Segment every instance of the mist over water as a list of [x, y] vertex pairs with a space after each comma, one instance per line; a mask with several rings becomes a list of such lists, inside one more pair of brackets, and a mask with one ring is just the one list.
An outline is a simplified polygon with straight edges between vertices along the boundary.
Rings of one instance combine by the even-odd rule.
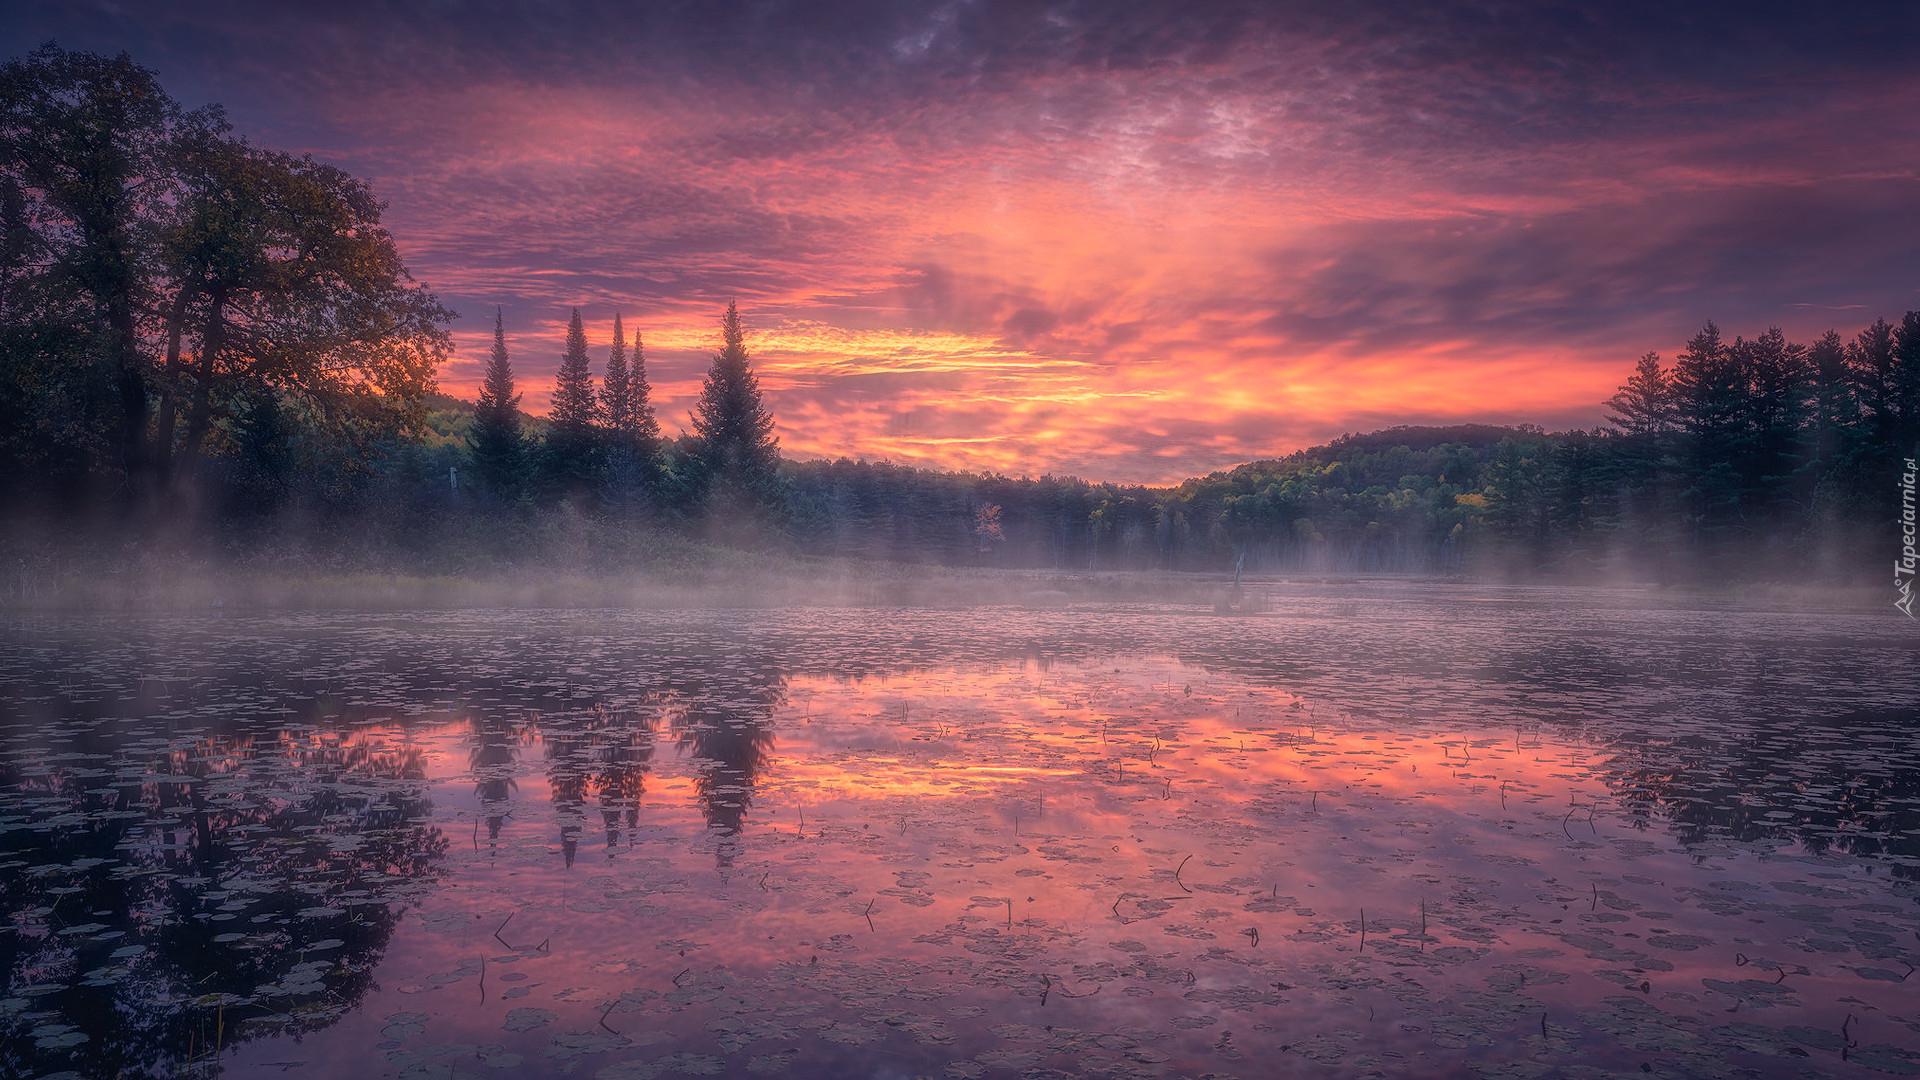
[[0, 1063], [25, 1075], [565, 1076], [1219, 1076], [1884, 1075], [1920, 1072], [1920, 746], [1920, 642], [1885, 615], [1703, 603], [1606, 589], [1256, 585], [1224, 614], [1210, 604], [1117, 603], [956, 609], [506, 610], [10, 617], [0, 642]]

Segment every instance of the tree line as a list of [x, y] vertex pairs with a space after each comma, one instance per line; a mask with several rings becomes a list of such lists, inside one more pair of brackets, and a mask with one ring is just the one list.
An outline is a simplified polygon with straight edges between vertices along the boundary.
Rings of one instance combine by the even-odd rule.
[[[730, 303], [721, 318], [722, 347], [714, 358], [683, 437], [664, 440], [652, 404], [642, 341], [637, 331], [629, 354], [622, 317], [617, 314], [604, 375], [596, 388], [584, 327], [577, 307], [573, 311], [546, 418], [536, 433], [522, 416], [502, 319], [497, 312], [494, 339], [481, 393], [460, 441], [482, 497], [531, 509], [562, 503], [622, 520], [665, 517], [681, 523], [695, 518], [715, 530], [762, 539], [784, 516], [787, 492], [772, 415], [766, 407], [745, 345], [745, 333], [736, 304]], [[458, 464], [450, 466], [450, 491], [458, 491]]]
[[[436, 369], [449, 357], [451, 312], [408, 274], [369, 187], [330, 165], [254, 146], [235, 134], [219, 107], [186, 110], [166, 95], [152, 72], [129, 59], [62, 50], [51, 43], [0, 67], [0, 495], [16, 520], [36, 517], [144, 538], [170, 530], [230, 529], [293, 510], [323, 520], [384, 500], [412, 501], [406, 489], [437, 456], [429, 423]], [[686, 436], [667, 443], [655, 418], [638, 334], [630, 360], [619, 324], [603, 378], [596, 388], [578, 311], [574, 313], [550, 411], [537, 436], [523, 423], [499, 321], [483, 394], [446, 474], [454, 491], [463, 464], [478, 481], [483, 508], [577, 506], [592, 512], [672, 514], [750, 537], [781, 512], [778, 444], [751, 368], [737, 309], [722, 317], [722, 343]]]
[[304, 548], [335, 563], [462, 567], [558, 558], [595, 568], [627, 566], [687, 537], [813, 555], [1007, 567], [1335, 574], [1459, 572], [1709, 579], [1855, 574], [1896, 548], [1897, 477], [1920, 440], [1920, 312], [1802, 345], [1775, 328], [1730, 341], [1710, 322], [1669, 363], [1647, 354], [1610, 401], [1608, 424], [1587, 432], [1473, 425], [1377, 431], [1164, 487], [941, 471], [853, 459], [784, 460], [734, 305], [721, 317], [719, 346], [683, 435], [668, 437], [654, 409], [643, 342], [617, 316], [599, 377], [576, 309], [546, 417], [524, 414], [501, 314], [477, 403], [436, 394], [433, 374], [450, 353], [449, 310], [408, 274], [369, 187], [334, 167], [247, 144], [216, 108], [182, 109], [139, 64], [46, 46], [0, 67], [0, 501], [14, 527], [135, 545], [181, 539], [255, 554]]

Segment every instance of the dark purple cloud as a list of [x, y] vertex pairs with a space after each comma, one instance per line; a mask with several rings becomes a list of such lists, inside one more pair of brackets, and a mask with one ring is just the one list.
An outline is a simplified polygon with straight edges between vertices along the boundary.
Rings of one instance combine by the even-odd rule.
[[493, 305], [504, 306], [531, 405], [540, 405], [569, 307], [582, 306], [600, 349], [615, 311], [644, 332], [669, 428], [703, 371], [718, 307], [737, 297], [747, 312], [789, 452], [882, 455], [961, 466], [1167, 479], [1385, 423], [1473, 419], [1590, 425], [1633, 355], [1672, 349], [1706, 317], [1748, 334], [1776, 322], [1800, 338], [1920, 307], [1920, 79], [1910, 58], [1920, 16], [1916, 5], [1123, 2], [606, 3], [10, 4], [0, 40], [15, 55], [51, 37], [72, 48], [131, 52], [185, 102], [223, 101], [249, 138], [334, 161], [373, 182], [414, 272], [463, 313], [462, 355], [442, 376], [456, 390], [474, 379]]

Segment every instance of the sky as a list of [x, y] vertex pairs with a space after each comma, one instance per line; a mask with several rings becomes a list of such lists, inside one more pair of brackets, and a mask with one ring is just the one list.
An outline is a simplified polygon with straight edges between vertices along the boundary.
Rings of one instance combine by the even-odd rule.
[[250, 142], [333, 162], [373, 185], [408, 268], [460, 315], [442, 389], [474, 397], [499, 308], [527, 409], [543, 413], [572, 307], [581, 310], [599, 370], [618, 314], [641, 335], [663, 429], [678, 432], [717, 347], [719, 313], [734, 300], [787, 456], [864, 458], [952, 469], [1162, 483], [1392, 425], [1479, 422], [1592, 428], [1642, 352], [1675, 353], [1706, 320], [1750, 337], [1778, 324], [1799, 341], [1920, 308], [1920, 5], [1733, 2], [1217, 3], [1207, 0], [777, 3], [474, 2], [145, 4], [0, 0], [0, 45], [16, 56], [51, 38], [67, 48], [130, 53], [187, 106], [218, 101]]

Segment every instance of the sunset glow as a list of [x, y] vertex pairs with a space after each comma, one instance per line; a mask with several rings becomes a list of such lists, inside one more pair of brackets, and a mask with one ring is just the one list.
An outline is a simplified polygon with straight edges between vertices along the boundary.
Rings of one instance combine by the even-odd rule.
[[1286, 19], [1182, 8], [900, 4], [800, 16], [579, 8], [481, 19], [426, 14], [404, 23], [286, 8], [269, 18], [105, 13], [51, 4], [13, 31], [15, 52], [56, 33], [65, 46], [135, 52], [189, 103], [224, 101], [242, 134], [349, 167], [390, 203], [386, 219], [415, 275], [463, 315], [441, 388], [474, 397], [500, 306], [528, 410], [543, 412], [571, 306], [585, 314], [597, 364], [604, 364], [615, 313], [642, 333], [664, 430], [678, 432], [717, 341], [717, 314], [737, 299], [788, 457], [877, 457], [947, 468], [1164, 482], [1389, 424], [1471, 421], [1589, 427], [1641, 352], [1672, 352], [1707, 318], [1749, 335], [1777, 323], [1802, 340], [1920, 305], [1912, 232], [1920, 80], [1890, 50], [1897, 27], [1837, 14], [1723, 39], [1706, 11], [1693, 23], [1519, 6], [1460, 12], [1381, 5], [1295, 10]]

